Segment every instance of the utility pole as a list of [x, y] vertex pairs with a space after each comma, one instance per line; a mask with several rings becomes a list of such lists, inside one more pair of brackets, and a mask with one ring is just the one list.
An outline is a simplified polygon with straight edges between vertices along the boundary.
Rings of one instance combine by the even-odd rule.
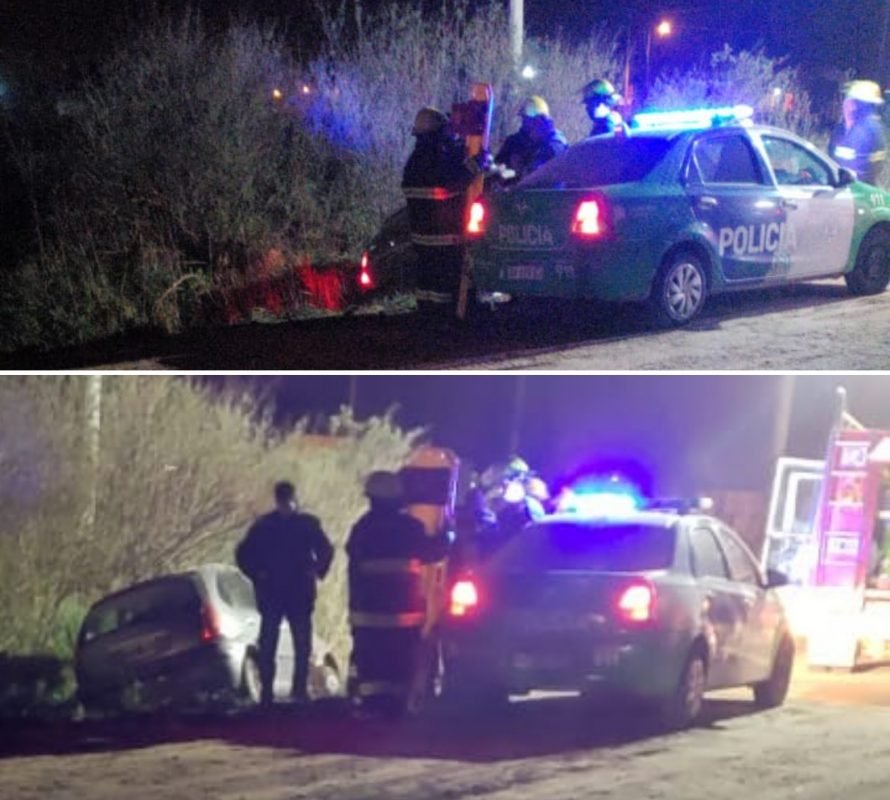
[[509, 0], [509, 23], [511, 51], [514, 69], [519, 70], [522, 62], [524, 41], [524, 0]]
[[510, 433], [508, 455], [511, 456], [518, 454], [520, 441], [520, 426], [523, 414], [523, 409], [525, 401], [526, 376], [517, 374], [513, 400], [513, 410]]
[[86, 428], [88, 449], [90, 464], [90, 493], [85, 520], [84, 532], [86, 536], [92, 537], [94, 530], [97, 508], [99, 476], [100, 471], [102, 404], [102, 374], [91, 375], [87, 380], [86, 403]]

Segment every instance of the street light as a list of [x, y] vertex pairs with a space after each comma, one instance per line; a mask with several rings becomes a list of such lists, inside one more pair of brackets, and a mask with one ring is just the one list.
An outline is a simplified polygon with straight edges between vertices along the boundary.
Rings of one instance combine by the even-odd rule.
[[673, 29], [671, 21], [667, 19], [662, 19], [656, 25], [648, 27], [646, 32], [645, 53], [645, 95], [648, 95], [650, 84], [650, 67], [652, 40], [653, 31], [657, 38], [664, 39], [668, 37], [673, 33]]

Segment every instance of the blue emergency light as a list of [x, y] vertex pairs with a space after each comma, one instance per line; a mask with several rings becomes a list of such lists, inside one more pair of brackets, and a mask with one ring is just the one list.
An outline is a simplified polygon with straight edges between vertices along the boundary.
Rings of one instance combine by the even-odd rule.
[[598, 517], [621, 516], [631, 513], [645, 505], [637, 487], [615, 476], [605, 480], [584, 480], [572, 487], [568, 487], [561, 493], [558, 503], [558, 510], [585, 516]]
[[633, 116], [631, 123], [631, 128], [639, 130], [696, 130], [736, 122], [750, 122], [754, 112], [753, 108], [747, 104], [723, 107], [665, 111], [642, 112]]

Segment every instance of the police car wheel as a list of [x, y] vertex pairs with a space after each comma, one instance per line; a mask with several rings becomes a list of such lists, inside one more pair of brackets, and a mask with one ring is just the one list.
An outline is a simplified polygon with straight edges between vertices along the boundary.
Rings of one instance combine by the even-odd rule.
[[783, 704], [788, 693], [794, 661], [794, 643], [790, 635], [786, 633], [781, 639], [777, 649], [770, 676], [767, 680], [753, 686], [755, 705], [761, 709], [767, 709], [779, 707]]
[[851, 272], [845, 275], [847, 286], [852, 293], [858, 295], [866, 295], [882, 293], [890, 282], [890, 229], [881, 227], [872, 229], [865, 237], [859, 248], [855, 264]]
[[241, 682], [240, 691], [242, 699], [249, 705], [256, 705], [260, 702], [262, 690], [262, 685], [258, 660], [253, 653], [248, 653], [245, 657], [242, 666]]
[[701, 258], [691, 250], [681, 250], [671, 255], [659, 271], [654, 283], [651, 298], [658, 323], [669, 327], [680, 326], [688, 323], [699, 313], [704, 304], [707, 294], [707, 278], [705, 266]]
[[695, 723], [702, 710], [707, 677], [707, 668], [704, 655], [701, 649], [696, 647], [691, 652], [686, 662], [675, 690], [662, 704], [660, 721], [667, 730], [679, 730], [687, 728]]

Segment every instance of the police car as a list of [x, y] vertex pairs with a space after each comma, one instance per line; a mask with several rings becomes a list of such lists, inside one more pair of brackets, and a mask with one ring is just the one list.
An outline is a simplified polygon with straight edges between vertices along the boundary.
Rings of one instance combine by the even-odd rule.
[[638, 510], [612, 506], [607, 513], [559, 513], [532, 524], [474, 571], [457, 577], [452, 585], [443, 639], [445, 697], [477, 704], [535, 690], [566, 690], [642, 700], [658, 711], [665, 726], [678, 729], [696, 722], [706, 691], [749, 685], [759, 708], [781, 706], [788, 691], [795, 648], [775, 588], [786, 582], [778, 572], [765, 575], [743, 541], [730, 528], [692, 503], [675, 502]]
[[591, 298], [607, 301], [648, 301], [661, 323], [680, 326], [694, 319], [710, 294], [843, 275], [853, 294], [880, 294], [890, 281], [890, 193], [862, 183], [811, 144], [786, 130], [751, 124], [749, 107], [701, 110], [637, 115], [629, 132], [585, 139], [528, 177], [513, 190], [489, 195], [473, 204], [467, 224], [476, 284], [483, 296], [493, 300], [518, 297]]

